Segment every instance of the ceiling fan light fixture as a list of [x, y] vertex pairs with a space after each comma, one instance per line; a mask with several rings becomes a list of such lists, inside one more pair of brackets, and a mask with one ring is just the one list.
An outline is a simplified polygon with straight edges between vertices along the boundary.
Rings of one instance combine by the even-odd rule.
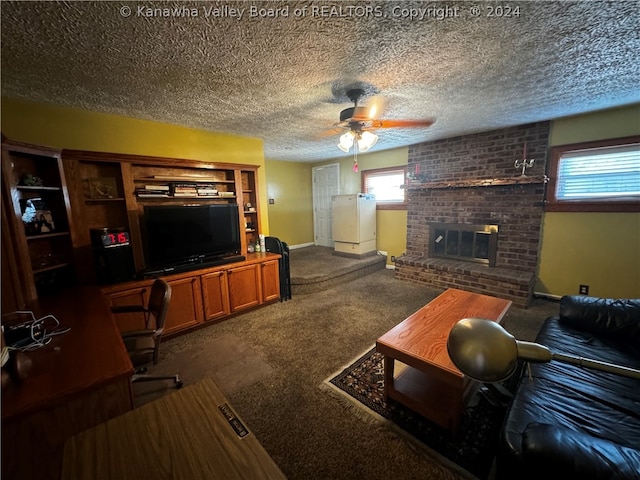
[[350, 131], [340, 136], [339, 144], [336, 146], [346, 153], [348, 153], [354, 142], [354, 137], [355, 139], [353, 132]]
[[359, 135], [357, 140], [358, 144], [358, 150], [361, 152], [365, 152], [376, 144], [378, 140], [378, 136], [375, 134], [368, 131], [364, 131]]

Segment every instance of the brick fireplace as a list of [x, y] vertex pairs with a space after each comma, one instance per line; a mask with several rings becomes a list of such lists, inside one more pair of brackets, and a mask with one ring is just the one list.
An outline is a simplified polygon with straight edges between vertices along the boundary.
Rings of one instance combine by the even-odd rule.
[[[419, 178], [406, 185], [408, 202], [407, 252], [396, 260], [396, 278], [439, 288], [456, 288], [510, 299], [518, 306], [528, 306], [535, 282], [544, 199], [544, 176], [548, 145], [549, 122], [542, 122], [414, 145], [409, 148], [408, 171]], [[522, 159], [525, 142], [528, 157], [536, 160], [523, 178], [514, 166], [514, 160]]]

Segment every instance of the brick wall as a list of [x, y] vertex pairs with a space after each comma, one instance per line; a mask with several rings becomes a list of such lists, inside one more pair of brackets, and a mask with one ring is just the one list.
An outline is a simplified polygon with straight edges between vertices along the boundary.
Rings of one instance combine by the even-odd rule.
[[[408, 190], [407, 258], [411, 258], [414, 265], [417, 258], [428, 258], [429, 222], [473, 224], [495, 224], [499, 225], [498, 248], [495, 268], [529, 273], [534, 276], [537, 264], [545, 185], [539, 184], [415, 190]], [[535, 159], [534, 166], [526, 171], [528, 176], [540, 176], [544, 174], [548, 148], [549, 122], [536, 123], [419, 144], [409, 147], [408, 171], [427, 176], [424, 182], [434, 182], [504, 178], [516, 177], [521, 173], [514, 168], [514, 160], [522, 158], [525, 141], [527, 150], [527, 158]], [[414, 282], [419, 276], [416, 272], [406, 272], [407, 265], [400, 261], [399, 277], [413, 277]], [[533, 284], [526, 279], [527, 285]]]

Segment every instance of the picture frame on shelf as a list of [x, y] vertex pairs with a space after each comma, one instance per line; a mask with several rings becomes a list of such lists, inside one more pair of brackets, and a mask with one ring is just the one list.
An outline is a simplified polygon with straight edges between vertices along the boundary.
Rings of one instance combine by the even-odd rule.
[[22, 220], [25, 227], [25, 233], [28, 235], [37, 235], [41, 234], [52, 233], [56, 231], [55, 224], [52, 213], [48, 208], [46, 204], [42, 198], [32, 198], [21, 201], [22, 207]]
[[116, 180], [114, 177], [102, 177], [98, 178], [91, 178], [87, 179], [88, 187], [88, 191], [85, 195], [88, 193], [88, 198], [93, 199], [112, 199], [118, 197], [118, 192]]

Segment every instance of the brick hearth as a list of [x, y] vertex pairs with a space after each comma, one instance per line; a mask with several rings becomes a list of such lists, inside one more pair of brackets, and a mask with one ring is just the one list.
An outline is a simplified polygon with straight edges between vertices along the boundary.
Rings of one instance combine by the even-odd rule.
[[[527, 306], [532, 296], [537, 266], [544, 195], [543, 177], [547, 155], [549, 123], [543, 122], [415, 145], [409, 148], [408, 171], [427, 176], [418, 184], [408, 185], [407, 253], [396, 260], [396, 278], [440, 288], [455, 288], [507, 298], [519, 306]], [[498, 247], [495, 267], [469, 262], [429, 257], [429, 222], [469, 224], [499, 224]], [[527, 145], [527, 158], [535, 158], [535, 164], [527, 173], [532, 182], [509, 184], [510, 179], [516, 179], [520, 172], [514, 168], [514, 161], [522, 157], [525, 141]]]

